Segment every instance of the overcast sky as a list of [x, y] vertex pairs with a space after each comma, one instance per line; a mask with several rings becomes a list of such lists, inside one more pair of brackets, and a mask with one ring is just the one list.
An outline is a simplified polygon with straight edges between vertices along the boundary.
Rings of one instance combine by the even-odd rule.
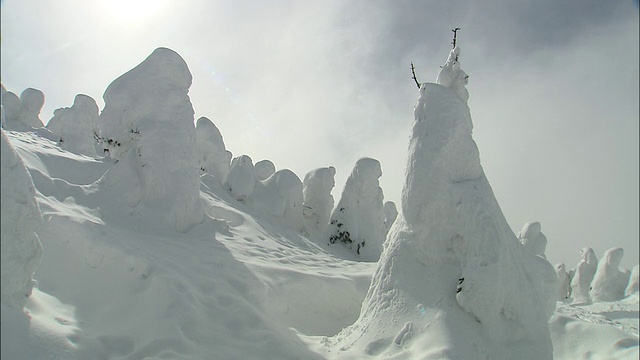
[[46, 124], [56, 108], [71, 106], [76, 93], [91, 95], [103, 107], [102, 94], [110, 82], [142, 61], [157, 47], [169, 47], [183, 56], [194, 77], [190, 95], [197, 117], [208, 116], [221, 131], [228, 149], [236, 156], [247, 154], [257, 161], [270, 158], [278, 169], [290, 168], [302, 179], [310, 169], [331, 165], [337, 168], [335, 195], [337, 203], [345, 181], [357, 159], [365, 156], [380, 159], [384, 173], [380, 181], [387, 199], [400, 203], [409, 134], [418, 93], [408, 66], [413, 60], [420, 82], [434, 81], [451, 48], [451, 28], [460, 27], [461, 68], [470, 75], [469, 104], [483, 167], [507, 219], [516, 234], [526, 221], [540, 221], [548, 239], [547, 256], [552, 263], [566, 262], [567, 268], [576, 267], [580, 247], [592, 246], [599, 258], [608, 247], [621, 246], [626, 250], [623, 265], [629, 268], [638, 263], [639, 221], [639, 21], [637, 0], [430, 1], [420, 0], [371, 1], [233, 0], [93, 0], [3, 0], [1, 10], [1, 79], [4, 86], [19, 95], [27, 86], [42, 90], [47, 98], [41, 117]]

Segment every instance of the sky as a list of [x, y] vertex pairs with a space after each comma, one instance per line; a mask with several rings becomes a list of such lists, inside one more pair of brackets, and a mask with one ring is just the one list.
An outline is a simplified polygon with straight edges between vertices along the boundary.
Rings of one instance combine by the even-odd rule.
[[233, 156], [250, 155], [255, 162], [267, 158], [279, 169], [289, 168], [302, 179], [309, 170], [330, 165], [336, 167], [335, 203], [357, 159], [370, 156], [381, 161], [383, 174], [380, 180], [386, 199], [400, 205], [409, 137], [418, 91], [411, 77], [410, 62], [415, 63], [418, 81], [433, 83], [451, 48], [452, 28], [459, 27], [460, 67], [469, 75], [469, 103], [482, 165], [505, 216], [516, 235], [524, 223], [539, 220], [548, 239], [547, 256], [552, 265], [564, 261], [569, 269], [578, 264], [580, 247], [592, 246], [599, 258], [608, 247], [624, 247], [623, 266], [629, 268], [638, 263], [639, 221], [639, 16], [637, 0], [571, 0], [459, 1], [399, 0], [395, 1], [193, 0], [177, 1], [161, 0], [1, 0], [1, 80], [6, 89], [19, 95], [28, 86], [42, 90], [47, 98], [40, 118], [46, 123], [57, 108], [71, 106], [76, 93], [91, 95], [102, 109], [102, 92], [113, 80], [141, 62], [157, 47], [169, 47], [184, 57], [194, 77], [190, 95], [197, 117], [206, 116], [216, 124]]

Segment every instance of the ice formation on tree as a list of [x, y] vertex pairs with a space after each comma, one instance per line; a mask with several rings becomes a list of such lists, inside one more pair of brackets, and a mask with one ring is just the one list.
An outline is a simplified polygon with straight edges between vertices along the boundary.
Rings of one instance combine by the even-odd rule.
[[[548, 323], [556, 304], [556, 275], [553, 267], [545, 258], [532, 254], [521, 245], [503, 215], [481, 166], [478, 149], [472, 137], [472, 123], [465, 97], [460, 98], [460, 90], [426, 82], [421, 88], [410, 140], [405, 183], [402, 194], [402, 211], [391, 230], [357, 322], [333, 338], [332, 351], [348, 352], [361, 350], [364, 354], [382, 354], [386, 357], [408, 358], [412, 356], [423, 358], [465, 358], [465, 354], [472, 353], [483, 359], [551, 359], [553, 354]], [[453, 69], [454, 51], [440, 77], [440, 82], [446, 84], [443, 72]], [[395, 344], [391, 341], [394, 328], [398, 331]], [[463, 335], [452, 329], [466, 329]], [[365, 355], [355, 353], [352, 358]]]
[[635, 265], [632, 270], [631, 273], [628, 284], [625, 290], [625, 296], [628, 296], [633, 294], [639, 291], [639, 266]]
[[547, 244], [547, 239], [545, 235], [541, 232], [541, 226], [539, 222], [530, 222], [524, 224], [521, 230], [518, 235], [518, 238], [527, 250], [534, 254], [545, 257], [546, 246]]
[[141, 203], [150, 208], [161, 206], [169, 207], [163, 213], [167, 220], [174, 224], [176, 230], [183, 232], [204, 219], [204, 209], [200, 199], [200, 182], [197, 157], [196, 133], [194, 123], [194, 111], [187, 92], [192, 82], [192, 76], [185, 61], [175, 51], [165, 48], [158, 48], [141, 63], [112, 82], [104, 93], [105, 106], [98, 120], [99, 134], [102, 144], [111, 156], [119, 161], [101, 180], [100, 186], [115, 188], [117, 196], [127, 199], [129, 206], [136, 207]]
[[560, 263], [555, 266], [556, 271], [557, 283], [557, 300], [563, 301], [568, 299], [570, 295], [571, 291], [570, 281], [569, 276], [566, 270], [564, 263]]
[[231, 163], [230, 170], [227, 176], [227, 179], [223, 185], [223, 187], [227, 189], [236, 200], [244, 201], [250, 197], [256, 184], [256, 180], [254, 166], [251, 158], [247, 155], [241, 155], [241, 156], [234, 158]]
[[459, 58], [460, 52], [460, 48], [456, 47], [451, 50], [451, 51], [445, 64], [440, 68], [436, 82], [436, 83], [450, 88], [465, 102], [467, 102], [469, 95], [466, 85], [468, 84], [468, 76], [460, 67]]
[[594, 302], [601, 301], [613, 301], [623, 299], [624, 293], [629, 281], [629, 274], [619, 270], [620, 263], [625, 251], [621, 248], [612, 248], [605, 251], [599, 263], [593, 280], [591, 284], [590, 294], [591, 298]]
[[47, 124], [46, 127], [54, 134], [59, 136], [59, 146], [63, 149], [73, 152], [90, 156], [96, 156], [96, 141], [94, 137], [94, 132], [97, 122], [99, 114], [99, 109], [94, 99], [87, 95], [79, 94], [75, 97], [73, 105], [69, 108], [60, 108], [54, 111], [54, 115]]
[[306, 228], [310, 234], [319, 234], [323, 233], [330, 221], [330, 215], [335, 203], [331, 192], [335, 185], [335, 179], [336, 169], [333, 167], [323, 167], [311, 171], [305, 175], [303, 182], [303, 213], [305, 220]]
[[573, 303], [580, 304], [591, 304], [591, 298], [589, 294], [589, 290], [598, 266], [598, 260], [593, 249], [589, 247], [586, 247], [580, 250], [582, 259], [581, 260], [576, 267], [575, 273], [571, 281]]
[[220, 132], [213, 122], [206, 117], [202, 117], [197, 120], [196, 129], [196, 135], [197, 141], [199, 166], [202, 173], [208, 173], [212, 175], [222, 184], [225, 182], [230, 168], [230, 164], [232, 157], [232, 153], [226, 149], [222, 136]]
[[31, 293], [35, 283], [33, 276], [42, 256], [42, 246], [36, 232], [42, 222], [40, 210], [35, 197], [35, 189], [30, 175], [21, 159], [9, 141], [3, 130], [0, 130], [1, 178], [0, 184], [1, 190], [1, 247], [0, 251], [1, 261], [1, 302], [9, 306], [23, 307]]
[[379, 178], [383, 175], [379, 161], [371, 158], [362, 158], [357, 161], [352, 172], [347, 180], [340, 199], [330, 218], [330, 222], [327, 228], [330, 243], [341, 242], [365, 261], [375, 261], [379, 259], [386, 234], [384, 226], [385, 215], [383, 208], [383, 192], [379, 185]]
[[391, 201], [388, 201], [384, 203], [384, 207], [385, 221], [384, 219], [385, 234], [387, 234], [391, 228], [396, 219], [398, 215], [398, 213], [397, 208], [395, 203]]
[[265, 159], [255, 163], [254, 168], [254, 173], [257, 180], [264, 180], [268, 178], [275, 173], [275, 165], [269, 160]]
[[251, 196], [252, 203], [256, 207], [261, 208], [270, 215], [279, 219], [286, 225], [293, 229], [300, 231], [304, 230], [303, 207], [303, 185], [298, 176], [288, 169], [284, 169], [276, 172], [267, 179], [256, 183]]

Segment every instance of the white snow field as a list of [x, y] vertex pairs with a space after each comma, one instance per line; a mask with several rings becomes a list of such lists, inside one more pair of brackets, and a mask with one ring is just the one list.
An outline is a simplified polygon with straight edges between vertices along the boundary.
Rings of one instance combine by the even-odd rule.
[[[200, 118], [197, 130], [188, 93], [191, 77], [187, 64], [176, 52], [161, 48], [111, 84], [105, 93], [105, 106], [96, 122], [100, 142], [97, 156], [77, 135], [87, 131], [72, 131], [75, 147], [66, 148], [51, 131], [21, 121], [20, 126], [2, 130], [2, 256], [1, 359], [459, 359], [638, 359], [638, 270], [618, 269], [622, 252], [614, 247], [602, 258], [599, 268], [592, 250], [586, 247], [575, 271], [557, 270], [544, 258], [544, 250], [522, 245], [540, 233], [539, 222], [520, 240], [508, 227], [480, 163], [480, 153], [473, 139], [465, 73], [459, 67], [460, 49], [454, 49], [435, 83], [422, 83], [409, 145], [405, 185], [399, 215], [392, 204], [384, 205], [378, 179], [382, 172], [376, 159], [366, 159], [355, 166], [351, 193], [343, 195], [343, 205], [362, 212], [340, 217], [331, 195], [335, 172], [351, 169], [318, 168], [303, 178], [266, 160], [255, 163], [247, 156], [232, 157], [213, 122]], [[330, 243], [327, 229], [332, 217], [356, 227], [352, 232], [375, 238], [388, 232], [383, 244], [362, 256], [352, 248]], [[15, 114], [21, 99], [3, 89], [3, 113]], [[93, 111], [66, 110], [73, 122], [95, 122]], [[609, 278], [616, 278], [613, 290], [606, 286]], [[570, 294], [558, 302], [560, 288]], [[9, 112], [4, 108], [5, 94], [12, 107]], [[598, 278], [595, 291], [588, 286]]]

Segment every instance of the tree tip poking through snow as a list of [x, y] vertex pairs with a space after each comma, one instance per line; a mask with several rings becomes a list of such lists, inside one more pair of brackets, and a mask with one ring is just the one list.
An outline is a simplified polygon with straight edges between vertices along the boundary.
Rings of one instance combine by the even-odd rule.
[[527, 250], [536, 255], [540, 256], [545, 257], [546, 246], [547, 244], [547, 239], [545, 235], [541, 232], [541, 224], [536, 221], [534, 222], [529, 222], [524, 224], [521, 230], [518, 235], [518, 238]]
[[26, 304], [28, 295], [29, 297], [35, 284], [33, 276], [42, 256], [42, 246], [36, 232], [42, 222], [40, 210], [35, 198], [35, 189], [31, 177], [21, 159], [5, 135], [4, 130], [0, 130], [1, 138], [1, 209], [1, 258], [1, 299], [3, 304], [21, 308]]
[[460, 68], [459, 58], [460, 54], [460, 48], [455, 46], [451, 51], [445, 64], [440, 68], [436, 82], [438, 84], [451, 88], [457, 95], [461, 99], [466, 103], [469, 97], [469, 94], [466, 88], [469, 76]]
[[336, 169], [333, 166], [314, 169], [306, 174], [303, 181], [303, 214], [305, 218], [306, 228], [310, 235], [323, 233], [329, 223], [331, 212], [334, 206], [334, 199], [331, 192], [335, 185], [335, 181]]
[[129, 206], [136, 207], [143, 199], [146, 206], [154, 207], [161, 203], [169, 208], [165, 217], [175, 224], [175, 229], [182, 232], [186, 231], [193, 225], [200, 223], [204, 217], [204, 209], [200, 201], [196, 135], [194, 123], [194, 111], [188, 95], [192, 77], [187, 65], [179, 55], [170, 49], [159, 48], [138, 65], [112, 82], [104, 93], [105, 106], [98, 120], [99, 138], [106, 152], [119, 161], [103, 178], [101, 184], [117, 186], [116, 194], [120, 197], [126, 197]]
[[[402, 211], [388, 235], [358, 321], [333, 338], [333, 349], [372, 352], [371, 344], [385, 344], [384, 332], [394, 328], [403, 333], [400, 324], [411, 321], [412, 336], [408, 341], [403, 338], [401, 348], [391, 347], [375, 352], [389, 357], [422, 357], [426, 354], [447, 354], [447, 358], [538, 359], [552, 359], [552, 348], [548, 324], [556, 303], [556, 275], [553, 267], [548, 261], [525, 250], [511, 230], [502, 213], [480, 164], [479, 153], [471, 135], [472, 127], [470, 113], [465, 101], [450, 87], [427, 83], [422, 85], [410, 141], [405, 184], [402, 195]], [[353, 359], [363, 354], [352, 354]]]
[[621, 271], [619, 267], [625, 251], [621, 248], [617, 247], [606, 250], [599, 262], [593, 281], [591, 283], [590, 294], [592, 301], [613, 301], [621, 299], [624, 297], [625, 290], [629, 282], [629, 272]]
[[356, 163], [350, 175], [347, 180], [337, 207], [332, 212], [328, 228], [328, 239], [331, 244], [341, 243], [365, 261], [377, 261], [382, 251], [382, 245], [386, 237], [385, 224], [385, 216], [383, 208], [383, 192], [379, 185], [379, 179], [382, 175], [381, 165], [378, 160], [370, 158], [361, 158]]

